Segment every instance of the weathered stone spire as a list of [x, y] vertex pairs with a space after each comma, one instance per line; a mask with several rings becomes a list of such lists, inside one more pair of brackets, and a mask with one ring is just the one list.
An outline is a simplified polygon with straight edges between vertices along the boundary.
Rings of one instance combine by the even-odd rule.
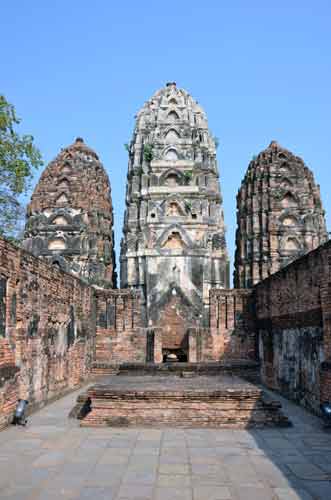
[[163, 312], [173, 297], [187, 305], [191, 319], [186, 316], [186, 326], [201, 319], [209, 300], [209, 289], [216, 287], [228, 287], [228, 261], [225, 238], [225, 230], [214, 139], [209, 132], [205, 112], [185, 90], [177, 88], [176, 83], [171, 82], [152, 96], [138, 113], [133, 138], [129, 146], [129, 160], [125, 218], [121, 254], [121, 287], [134, 287], [141, 290], [146, 301], [148, 325], [161, 323]]
[[43, 257], [67, 271], [96, 284], [108, 286], [115, 286], [114, 279], [113, 218], [109, 179], [96, 153], [86, 145], [80, 137], [73, 144], [63, 149], [59, 154], [45, 169], [35, 189], [30, 203], [27, 210], [27, 218], [23, 246], [37, 256]]
[[301, 255], [312, 250], [327, 240], [327, 235], [324, 215], [319, 188], [315, 183], [313, 175], [301, 159], [279, 145], [276, 141], [272, 141], [269, 146], [250, 162], [248, 169], [237, 196], [237, 224], [234, 284], [236, 288], [248, 288], [277, 271]]

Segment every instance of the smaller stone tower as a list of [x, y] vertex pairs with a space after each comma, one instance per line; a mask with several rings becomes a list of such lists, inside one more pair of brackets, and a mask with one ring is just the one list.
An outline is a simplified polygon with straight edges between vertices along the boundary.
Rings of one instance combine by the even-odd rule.
[[88, 281], [102, 286], [113, 287], [115, 283], [115, 263], [113, 247], [113, 216], [110, 185], [108, 177], [96, 153], [86, 145], [82, 138], [77, 138], [75, 143], [63, 149], [59, 154], [45, 169], [35, 189], [30, 203], [28, 207], [23, 247], [38, 257], [43, 257], [60, 268]]
[[237, 288], [248, 288], [260, 281], [302, 255], [314, 249], [327, 240], [327, 234], [323, 208], [320, 195], [319, 186], [315, 184], [313, 174], [300, 158], [280, 146], [277, 142], [273, 141], [269, 146], [250, 162], [248, 169], [237, 196], [237, 222], [234, 285]]

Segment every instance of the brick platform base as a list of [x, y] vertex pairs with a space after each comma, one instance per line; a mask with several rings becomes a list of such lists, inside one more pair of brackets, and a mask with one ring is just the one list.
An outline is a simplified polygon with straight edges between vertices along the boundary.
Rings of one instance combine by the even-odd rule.
[[[101, 384], [95, 385], [88, 389], [86, 396], [91, 402], [91, 410], [81, 422], [82, 426], [100, 427], [105, 426], [147, 426], [159, 427], [166, 426], [192, 428], [196, 427], [233, 428], [258, 427], [274, 425], [290, 426], [288, 419], [280, 411], [280, 404], [267, 398], [261, 389], [236, 377], [226, 376], [202, 376], [190, 378], [145, 376], [123, 377], [111, 376]], [[80, 404], [84, 400], [80, 396]]]
[[106, 363], [94, 362], [92, 366], [92, 374], [95, 375], [144, 375], [169, 376], [186, 374], [203, 375], [219, 375], [223, 374], [230, 375], [235, 375], [257, 384], [260, 380], [260, 366], [258, 362], [247, 360], [226, 360], [228, 361], [217, 362], [177, 363], [179, 362], [167, 363], [116, 363]]

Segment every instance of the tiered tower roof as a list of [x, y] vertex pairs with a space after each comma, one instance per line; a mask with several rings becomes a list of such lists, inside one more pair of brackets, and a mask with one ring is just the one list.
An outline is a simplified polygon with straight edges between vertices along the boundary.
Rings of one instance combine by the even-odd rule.
[[[186, 303], [192, 305], [186, 315], [203, 316], [209, 300], [209, 289], [228, 286], [228, 262], [225, 238], [225, 231], [215, 141], [209, 130], [205, 112], [186, 90], [177, 87], [176, 82], [170, 82], [151, 97], [137, 114], [133, 137], [129, 147], [129, 160], [125, 218], [121, 255], [121, 282], [124, 287], [128, 286], [140, 289], [146, 301], [148, 321], [156, 324], [162, 311], [166, 309], [172, 291]], [[191, 324], [188, 318], [187, 325]]]
[[35, 189], [27, 209], [27, 221], [23, 246], [38, 256], [42, 256], [55, 263], [64, 269], [92, 282], [113, 284], [114, 261], [113, 246], [113, 214], [109, 179], [95, 151], [86, 145], [80, 137], [73, 144], [61, 150], [54, 160], [45, 169]]
[[250, 162], [246, 173], [237, 196], [237, 226], [234, 283], [237, 288], [243, 288], [250, 287], [286, 265], [295, 259], [315, 248], [327, 240], [327, 235], [324, 214], [320, 194], [319, 186], [315, 183], [313, 173], [304, 163], [302, 159], [280, 145], [276, 141], [272, 141], [269, 146]]

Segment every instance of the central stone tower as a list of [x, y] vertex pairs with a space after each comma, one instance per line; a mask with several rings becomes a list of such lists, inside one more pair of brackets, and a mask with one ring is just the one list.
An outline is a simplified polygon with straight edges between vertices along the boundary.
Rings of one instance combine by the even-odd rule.
[[170, 350], [181, 344], [186, 328], [191, 325], [202, 326], [208, 312], [210, 288], [228, 287], [228, 257], [226, 247], [224, 221], [217, 163], [215, 140], [210, 133], [204, 111], [185, 90], [177, 88], [176, 83], [168, 83], [166, 87], [156, 92], [138, 113], [132, 141], [127, 145], [129, 156], [128, 176], [123, 237], [121, 245], [121, 286], [140, 289], [145, 302], [146, 325], [151, 326], [161, 326], [163, 330], [162, 341]]

